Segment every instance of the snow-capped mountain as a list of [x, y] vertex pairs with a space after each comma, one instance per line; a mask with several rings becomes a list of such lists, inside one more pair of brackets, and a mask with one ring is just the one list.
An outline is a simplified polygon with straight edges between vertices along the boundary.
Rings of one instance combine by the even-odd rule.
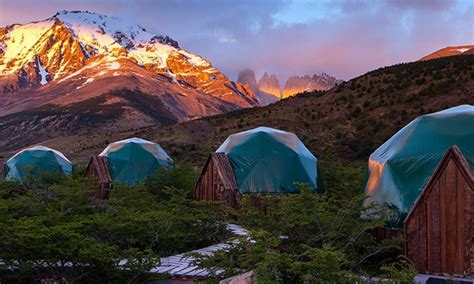
[[204, 58], [180, 47], [178, 43], [169, 37], [148, 32], [140, 25], [117, 18], [89, 12], [71, 11], [61, 11], [46, 20], [24, 24], [15, 24], [0, 28], [0, 131], [7, 140], [2, 141], [3, 149], [16, 148], [62, 135], [108, 130], [122, 130], [156, 124], [167, 124], [259, 105], [259, 101], [249, 87], [231, 81]]
[[291, 76], [287, 81], [283, 90], [282, 94], [282, 98], [286, 98], [302, 92], [308, 91], [321, 90], [326, 90], [330, 89], [338, 84], [342, 82], [342, 80], [339, 80], [334, 77], [324, 73], [320, 75], [315, 74], [312, 76], [307, 75], [303, 76]]
[[[134, 77], [143, 81], [149, 81], [145, 89], [147, 94], [156, 95], [164, 90], [168, 90], [167, 95], [175, 98], [169, 108], [181, 108], [178, 121], [240, 108], [255, 106], [258, 102], [251, 90], [231, 81], [208, 61], [202, 57], [180, 48], [177, 42], [167, 36], [151, 34], [139, 25], [117, 18], [89, 12], [75, 11], [61, 11], [46, 20], [24, 24], [17, 24], [0, 28], [0, 94], [8, 97], [9, 108], [0, 102], [0, 115], [34, 107], [33, 101], [41, 105], [47, 103], [59, 104], [63, 102], [70, 103], [70, 97], [79, 97], [98, 96], [106, 91], [110, 91], [109, 86], [94, 87], [89, 94], [84, 94], [84, 87], [93, 85], [106, 78], [110, 81], [114, 81], [114, 88], [143, 89], [143, 85], [139, 84], [129, 85], [122, 77]], [[201, 100], [212, 100], [216, 106], [213, 110], [205, 103], [200, 103]], [[176, 99], [176, 97], [195, 96], [200, 98], [189, 100]], [[29, 101], [22, 108], [24, 98]], [[50, 94], [54, 89], [55, 95]]]
[[465, 45], [461, 46], [452, 46], [443, 48], [436, 51], [428, 55], [427, 55], [420, 59], [422, 61], [434, 59], [444, 57], [450, 56], [463, 55], [474, 54], [474, 45]]

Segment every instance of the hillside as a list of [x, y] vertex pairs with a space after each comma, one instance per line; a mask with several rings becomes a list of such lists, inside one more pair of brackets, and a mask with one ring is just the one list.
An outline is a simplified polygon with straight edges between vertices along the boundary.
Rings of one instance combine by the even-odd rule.
[[445, 57], [451, 56], [464, 55], [474, 54], [474, 45], [464, 45], [462, 46], [451, 46], [440, 49], [432, 53], [425, 56], [420, 59], [421, 61], [428, 60]]
[[402, 64], [381, 68], [351, 80], [327, 92], [318, 92], [306, 93], [263, 107], [242, 110], [168, 126], [148, 127], [131, 131], [110, 133], [92, 133], [88, 135], [64, 137], [49, 140], [45, 144], [63, 151], [76, 163], [86, 163], [90, 155], [97, 154], [111, 141], [132, 136], [137, 136], [159, 142], [175, 161], [188, 163], [197, 167], [201, 167], [209, 152], [215, 150], [229, 134], [263, 125], [294, 132], [299, 136], [312, 152], [324, 162], [365, 164], [369, 154], [402, 127], [417, 116], [462, 104], [474, 104], [474, 54], [469, 56], [449, 57], [428, 61]]

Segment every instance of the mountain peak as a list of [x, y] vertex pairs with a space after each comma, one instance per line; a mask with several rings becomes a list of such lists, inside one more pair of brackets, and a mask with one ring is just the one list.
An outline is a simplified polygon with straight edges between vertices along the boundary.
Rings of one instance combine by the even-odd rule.
[[279, 80], [277, 79], [276, 75], [273, 74], [269, 75], [265, 72], [261, 79], [258, 82], [258, 86], [259, 90], [272, 95], [278, 98], [282, 97], [281, 96], [281, 89]]
[[76, 14], [89, 14], [100, 15], [105, 17], [109, 17], [108, 16], [93, 12], [92, 12], [85, 10], [60, 10], [54, 15], [52, 16], [54, 17], [61, 16], [59, 15]]
[[[164, 44], [172, 43], [173, 47], [177, 47], [178, 43], [167, 36], [151, 34], [144, 28], [138, 24], [130, 20], [87, 11], [68, 11], [64, 10], [56, 13], [52, 18], [57, 19], [64, 23], [66, 27], [74, 31], [79, 35], [84, 34], [93, 38], [100, 44], [113, 44], [113, 42], [108, 41], [107, 35], [116, 40], [118, 44], [123, 44], [127, 47], [136, 44], [149, 42], [153, 39], [158, 42]], [[168, 40], [158, 40], [166, 38]]]
[[257, 82], [255, 72], [251, 69], [247, 68], [239, 72], [238, 78], [238, 82], [244, 84], [248, 85], [256, 95], [259, 102], [263, 105], [267, 105], [276, 101], [280, 98], [279, 91], [279, 85], [277, 90], [268, 91], [274, 87], [267, 88], [267, 82], [271, 81], [267, 73], [264, 73], [263, 77]]
[[[137, 122], [138, 126], [155, 121], [153, 116], [167, 117], [166, 121], [180, 121], [236, 109], [259, 105], [253, 92], [241, 85], [232, 82], [203, 57], [180, 48], [177, 42], [168, 36], [150, 33], [133, 21], [86, 11], [60, 11], [46, 20], [8, 26], [0, 29], [0, 99], [0, 115], [37, 107], [47, 103], [59, 105], [73, 104], [92, 99], [107, 102], [106, 106], [97, 106], [99, 112], [108, 107], [122, 110], [122, 105], [127, 106], [127, 100], [120, 98], [104, 98], [106, 92], [116, 94], [120, 89], [138, 90], [144, 99], [148, 95], [157, 96], [156, 102], [161, 109], [157, 112], [137, 114], [144, 119]], [[133, 113], [124, 116], [137, 115], [135, 106], [126, 110]], [[7, 101], [1, 94], [9, 94]], [[34, 94], [35, 100], [30, 99]]]
[[323, 72], [319, 75], [314, 73], [313, 76], [308, 75], [300, 76], [291, 76], [287, 81], [284, 88], [282, 98], [286, 98], [302, 92], [308, 91], [321, 90], [326, 90], [330, 89], [341, 82], [341, 80], [339, 80], [334, 77]]
[[258, 93], [258, 89], [255, 72], [251, 69], [247, 68], [239, 72], [237, 82], [244, 84], [247, 84], [252, 89], [254, 93]]
[[443, 48], [440, 49], [425, 56], [420, 59], [420, 61], [424, 61], [443, 57], [461, 55], [465, 55], [474, 54], [474, 45], [463, 45], [461, 46], [450, 46]]
[[[149, 33], [141, 26], [132, 21], [87, 11], [68, 11], [64, 10], [58, 12], [53, 16], [45, 20], [23, 24], [19, 24], [6, 27], [0, 35], [0, 53], [4, 56], [0, 62], [0, 75], [10, 74], [24, 68], [26, 64], [32, 64], [39, 62], [47, 62], [60, 59], [64, 57], [61, 50], [51, 51], [44, 56], [40, 54], [48, 49], [60, 48], [57, 44], [64, 41], [77, 46], [74, 50], [77, 56], [87, 58], [98, 55], [111, 59], [123, 57], [128, 57], [141, 66], [151, 65], [163, 69], [168, 69], [167, 62], [170, 56], [179, 54], [194, 66], [212, 67], [208, 61], [201, 57], [181, 49], [176, 41], [168, 36]], [[53, 74], [52, 78], [59, 78], [69, 72], [63, 72], [59, 74]], [[36, 61], [36, 56], [41, 56], [40, 61]], [[48, 71], [51, 66], [45, 66]], [[78, 47], [81, 52], [76, 52]]]

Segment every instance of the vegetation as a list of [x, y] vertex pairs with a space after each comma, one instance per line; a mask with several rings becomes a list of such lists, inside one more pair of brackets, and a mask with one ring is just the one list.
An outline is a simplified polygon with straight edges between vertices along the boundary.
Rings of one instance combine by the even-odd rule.
[[192, 201], [191, 192], [197, 176], [191, 167], [175, 165], [171, 170], [159, 170], [141, 184], [130, 188], [119, 184], [112, 190], [108, 201], [92, 199], [96, 184], [94, 180], [84, 180], [77, 171], [70, 179], [47, 174], [24, 184], [5, 181], [0, 182], [0, 260], [0, 282], [33, 282], [42, 279], [72, 282], [139, 282], [167, 277], [148, 273], [150, 269], [158, 265], [160, 256], [167, 256], [214, 244], [229, 238], [224, 222], [237, 222], [250, 230], [251, 234], [230, 250], [217, 252], [214, 257], [197, 257], [203, 267], [224, 269], [224, 273], [215, 276], [213, 280], [255, 269], [259, 283], [285, 283], [351, 281], [364, 276], [385, 276], [403, 281], [413, 276], [413, 269], [407, 261], [396, 258], [402, 253], [402, 239], [378, 242], [369, 233], [372, 228], [382, 225], [388, 212], [383, 207], [376, 210], [378, 218], [360, 218], [368, 210], [362, 207], [363, 196], [360, 189], [364, 179], [364, 168], [326, 164], [323, 173], [326, 192], [321, 195], [313, 193], [304, 183], [300, 185], [301, 193], [284, 197], [261, 197], [267, 212], [256, 209], [248, 196], [243, 199], [241, 210], [224, 209], [217, 203]]
[[[86, 163], [91, 155], [99, 152], [111, 141], [137, 136], [160, 143], [175, 161], [193, 166], [197, 169], [203, 166], [209, 152], [215, 150], [230, 134], [260, 126], [267, 126], [294, 132], [316, 156], [322, 160], [330, 159], [343, 164], [364, 164], [370, 153], [406, 124], [420, 115], [467, 103], [472, 105], [474, 94], [474, 55], [466, 55], [402, 64], [381, 68], [345, 82], [326, 92], [309, 92], [286, 99], [265, 107], [246, 109], [172, 125], [161, 125], [119, 132], [111, 128], [99, 130], [89, 127], [82, 132], [80, 125], [73, 125], [69, 131], [57, 124], [58, 128], [67, 132], [60, 135], [45, 128], [48, 137], [38, 135], [38, 131], [30, 131], [29, 138], [19, 139], [28, 144], [41, 140], [56, 138], [48, 141], [48, 146], [58, 149], [79, 163]], [[18, 131], [6, 126], [2, 128], [4, 144], [0, 149], [9, 149], [18, 147], [18, 143], [10, 143]], [[5, 125], [19, 125], [17, 118], [11, 117], [11, 121]], [[33, 130], [38, 124], [27, 124]]]
[[143, 137], [157, 142], [170, 152], [175, 160], [198, 167], [202, 166], [210, 150], [215, 150], [231, 134], [260, 126], [266, 126], [294, 132], [316, 156], [322, 160], [331, 160], [345, 164], [356, 164], [365, 163], [369, 155], [380, 145], [405, 125], [420, 115], [437, 111], [462, 104], [472, 104], [474, 95], [474, 55], [466, 55], [402, 64], [381, 68], [345, 82], [326, 92], [308, 92], [286, 99], [265, 107], [246, 109], [163, 127], [149, 127], [127, 133], [129, 135]]
[[[384, 219], [363, 219], [360, 214], [367, 213], [361, 205], [366, 160], [371, 152], [402, 127], [417, 116], [465, 103], [472, 103], [474, 84], [474, 55], [467, 55], [385, 67], [346, 82], [327, 92], [309, 92], [262, 108], [248, 109], [174, 125], [143, 128], [120, 133], [96, 133], [59, 138], [50, 145], [67, 153], [81, 153], [71, 157], [82, 162], [91, 154], [99, 152], [108, 142], [131, 136], [138, 136], [160, 143], [176, 161], [200, 169], [209, 153], [217, 148], [229, 134], [263, 125], [294, 132], [321, 161], [326, 194], [314, 195], [302, 185], [302, 194], [281, 198], [263, 198], [267, 213], [256, 210], [248, 199], [244, 198], [241, 210], [228, 215], [217, 204], [191, 201], [191, 189], [196, 178], [192, 167], [176, 166], [170, 171], [159, 171], [144, 183], [132, 188], [117, 185], [106, 202], [91, 198], [95, 183], [76, 176], [66, 179], [47, 177], [23, 185], [10, 182], [0, 182], [0, 260], [0, 282], [29, 282], [40, 279], [61, 279], [78, 282], [142, 281], [152, 277], [145, 272], [158, 263], [159, 257], [219, 242], [227, 237], [223, 221], [239, 222], [251, 231], [250, 239], [244, 239], [228, 252], [218, 252], [215, 257], [198, 259], [206, 266], [225, 269], [216, 279], [255, 268], [260, 282], [348, 282], [362, 275], [387, 277], [402, 282], [410, 282], [414, 273], [413, 267], [402, 257], [402, 239], [378, 242], [368, 233], [371, 229], [382, 224]], [[390, 213], [384, 208], [377, 208], [381, 218]], [[122, 259], [131, 260], [121, 269], [116, 268]], [[14, 132], [4, 131], [7, 136]]]
[[[108, 201], [104, 201], [91, 199], [96, 185], [93, 181], [81, 179], [78, 174], [70, 178], [62, 178], [55, 176], [44, 176], [36, 180], [32, 180], [25, 184], [4, 181], [0, 182], [0, 258], [0, 282], [33, 282], [42, 279], [92, 283], [139, 281], [157, 277], [157, 275], [149, 275], [146, 271], [159, 264], [159, 257], [187, 251], [216, 243], [228, 237], [221, 208], [217, 204], [193, 201], [189, 198], [192, 185], [189, 183], [195, 176], [193, 171], [185, 167], [175, 166], [171, 171], [159, 171], [147, 181], [133, 188], [118, 185], [112, 192]], [[121, 260], [128, 260], [118, 268]]]
[[[266, 206], [266, 214], [255, 208], [250, 198], [244, 198], [241, 210], [235, 213], [238, 222], [251, 231], [250, 237], [241, 238], [239, 243], [228, 251], [219, 251], [213, 257], [203, 256], [199, 257], [198, 262], [205, 267], [220, 268], [225, 272], [214, 275], [215, 279], [239, 274], [254, 269], [259, 283], [331, 283], [352, 282], [363, 277], [380, 276], [404, 283], [410, 283], [415, 274], [413, 267], [404, 259], [399, 257], [403, 252], [403, 239], [395, 238], [380, 242], [374, 239], [370, 233], [371, 229], [383, 225], [386, 215], [390, 213], [387, 208], [363, 208], [362, 203], [364, 198], [359, 189], [363, 173], [359, 168], [349, 168], [335, 167], [326, 172], [325, 180], [328, 190], [324, 195], [314, 194], [306, 185], [300, 185], [301, 193], [284, 197], [264, 197], [263, 202]], [[363, 214], [377, 215], [378, 218], [360, 218]], [[340, 180], [347, 181], [341, 184]]]

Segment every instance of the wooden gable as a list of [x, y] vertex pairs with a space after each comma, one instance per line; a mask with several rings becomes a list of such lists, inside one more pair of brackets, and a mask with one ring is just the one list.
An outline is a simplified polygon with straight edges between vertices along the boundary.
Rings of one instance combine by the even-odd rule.
[[239, 194], [237, 184], [230, 161], [224, 153], [211, 153], [196, 184], [193, 195], [196, 200], [211, 200], [222, 201], [228, 205], [235, 208], [237, 205], [237, 199]]
[[102, 156], [92, 156], [84, 174], [85, 177], [91, 177], [97, 179], [98, 183], [97, 191], [96, 192], [95, 197], [99, 199], [104, 199], [108, 197], [108, 191], [113, 187], [112, 179], [109, 168], [107, 158]]
[[412, 261], [419, 273], [436, 274], [469, 275], [474, 273], [474, 171], [457, 147], [453, 146], [447, 151], [409, 213], [405, 221], [406, 255]]

